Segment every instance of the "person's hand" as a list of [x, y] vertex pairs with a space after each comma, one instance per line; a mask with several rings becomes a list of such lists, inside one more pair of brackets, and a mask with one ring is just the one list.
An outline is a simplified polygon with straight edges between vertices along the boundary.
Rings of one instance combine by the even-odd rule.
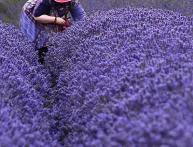
[[65, 21], [64, 27], [66, 27], [66, 28], [71, 26], [71, 22], [67, 19]]
[[56, 20], [56, 24], [61, 25], [65, 25], [66, 21], [63, 19], [59, 17], [57, 17]]

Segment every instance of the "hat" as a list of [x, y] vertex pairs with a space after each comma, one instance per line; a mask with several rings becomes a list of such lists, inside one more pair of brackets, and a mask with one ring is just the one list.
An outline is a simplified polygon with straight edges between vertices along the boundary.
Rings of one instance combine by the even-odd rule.
[[70, 2], [72, 0], [53, 0], [56, 2], [61, 3]]

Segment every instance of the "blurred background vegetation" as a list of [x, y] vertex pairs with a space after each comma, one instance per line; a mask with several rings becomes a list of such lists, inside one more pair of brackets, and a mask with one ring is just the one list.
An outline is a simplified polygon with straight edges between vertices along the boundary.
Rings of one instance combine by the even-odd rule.
[[[149, 7], [165, 9], [171, 10], [182, 13], [184, 15], [189, 15], [187, 16], [193, 15], [193, 0], [80, 0], [81, 2], [88, 14], [90, 14], [96, 11], [97, 10], [106, 10], [114, 8], [131, 6], [138, 7]], [[18, 25], [19, 16], [23, 5], [27, 0], [0, 0], [0, 19], [5, 21], [6, 22], [13, 23], [17, 25]]]

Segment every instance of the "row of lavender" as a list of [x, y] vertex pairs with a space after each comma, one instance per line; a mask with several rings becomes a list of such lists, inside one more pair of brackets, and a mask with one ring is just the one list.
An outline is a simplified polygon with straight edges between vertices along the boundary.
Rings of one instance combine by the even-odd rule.
[[57, 117], [58, 123], [55, 124], [55, 129], [61, 143], [66, 146], [129, 146], [136, 147], [141, 146], [145, 147], [156, 146], [160, 146], [164, 147], [175, 146], [183, 147], [188, 146], [193, 146], [193, 112], [193, 26], [193, 19], [186, 17], [174, 12], [161, 10], [127, 8], [129, 9], [119, 9], [106, 12], [98, 12], [83, 22], [78, 23], [66, 32], [53, 37], [51, 41], [55, 45], [50, 50], [46, 64], [58, 77], [57, 84], [53, 92], [50, 96], [54, 101], [53, 111]]
[[[145, 1], [139, 0], [96, 0], [79, 0], [83, 5], [88, 14], [97, 10], [107, 10], [122, 7], [128, 6], [141, 7], [150, 7], [164, 9], [171, 10], [182, 13], [182, 14], [187, 15], [193, 15], [193, 9], [192, 4], [193, 6], [193, 0], [143, 0]], [[0, 19], [1, 17], [6, 21], [11, 22], [17, 24], [18, 24], [18, 18], [21, 11], [21, 9], [23, 5], [27, 0], [0, 0]]]
[[0, 146], [4, 147], [17, 146], [44, 146], [57, 144], [57, 142], [54, 142], [50, 134], [49, 111], [47, 104], [48, 99], [45, 99], [51, 85], [49, 81], [51, 77], [48, 71], [40, 66], [39, 66], [33, 44], [29, 43], [25, 37], [14, 26], [6, 25], [0, 22], [0, 86]]
[[123, 7], [127, 6], [140, 7], [149, 7], [164, 9], [171, 10], [177, 12], [179, 12], [185, 15], [193, 15], [193, 9], [192, 4], [193, 6], [193, 0], [147, 0], [143, 1], [139, 0], [102, 0], [81, 0], [81, 1], [84, 5], [85, 8], [88, 12], [98, 10], [106, 10], [110, 9]]
[[[54, 46], [49, 49], [45, 67], [39, 66], [37, 62], [37, 56], [32, 44], [29, 43], [15, 27], [0, 23], [0, 125], [0, 146], [21, 146], [25, 145], [36, 146], [57, 146], [61, 145], [70, 146], [142, 146], [146, 147], [153, 146], [192, 146], [193, 129], [192, 124], [193, 118], [192, 114], [193, 82], [192, 76], [193, 72], [193, 19], [168, 11], [149, 9], [139, 9], [129, 8], [127, 9], [119, 9], [106, 12], [98, 12], [84, 21], [79, 22], [64, 33], [59, 34], [51, 38], [51, 42]], [[55, 79], [51, 78], [54, 73]]]

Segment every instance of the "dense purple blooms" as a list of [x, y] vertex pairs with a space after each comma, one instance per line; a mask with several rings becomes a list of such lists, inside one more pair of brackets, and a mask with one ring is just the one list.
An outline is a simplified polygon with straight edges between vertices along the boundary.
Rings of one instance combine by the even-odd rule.
[[193, 9], [192, 4], [193, 6], [193, 0], [147, 0], [143, 1], [139, 0], [102, 0], [81, 0], [82, 3], [87, 11], [87, 12], [99, 10], [106, 10], [114, 8], [126, 7], [130, 6], [135, 7], [143, 7], [154, 8], [158, 8], [162, 9], [171, 10], [175, 12], [179, 12], [185, 15], [187, 15], [189, 16], [193, 14]]
[[[50, 49], [50, 53], [47, 59], [47, 64], [58, 76], [56, 90], [52, 92], [56, 100], [53, 109], [57, 114], [60, 119], [56, 126], [61, 141], [68, 147], [71, 143], [75, 146], [141, 146], [145, 147], [154, 146], [192, 146], [193, 129], [192, 125], [193, 117], [192, 113], [193, 83], [193, 66], [192, 62], [193, 52], [193, 23], [190, 18], [185, 17], [179, 14], [168, 11], [149, 9], [136, 9], [130, 8], [126, 9], [120, 9], [97, 13], [83, 22], [79, 22], [65, 33], [52, 38], [52, 43], [56, 45]], [[67, 123], [69, 132], [67, 136], [60, 131]]]
[[118, 9], [105, 12], [100, 11], [91, 16], [84, 21], [80, 21], [65, 32], [52, 37], [50, 42], [54, 45], [49, 48], [45, 67], [39, 66], [37, 62], [37, 56], [32, 44], [25, 39], [18, 30], [13, 27], [0, 23], [0, 125], [0, 146], [22, 145], [43, 146], [57, 146], [61, 145], [66, 146], [129, 146], [136, 147], [141, 146], [145, 147], [156, 146], [166, 147], [171, 146], [188, 147], [193, 145], [193, 129], [192, 125], [193, 121], [192, 109], [193, 105], [193, 66], [192, 62], [193, 58], [193, 23], [192, 19], [173, 12], [164, 10], [127, 8], [128, 9]]
[[0, 89], [0, 146], [4, 146], [6, 147], [15, 145], [20, 146], [26, 146], [28, 145], [37, 146], [54, 145], [54, 141], [50, 134], [50, 129], [48, 119], [49, 115], [48, 114], [49, 112], [45, 104], [47, 103], [46, 94], [51, 86], [49, 81], [51, 77], [47, 70], [38, 65], [36, 54], [33, 45], [27, 41], [19, 31], [19, 30], [12, 26], [0, 23]]

